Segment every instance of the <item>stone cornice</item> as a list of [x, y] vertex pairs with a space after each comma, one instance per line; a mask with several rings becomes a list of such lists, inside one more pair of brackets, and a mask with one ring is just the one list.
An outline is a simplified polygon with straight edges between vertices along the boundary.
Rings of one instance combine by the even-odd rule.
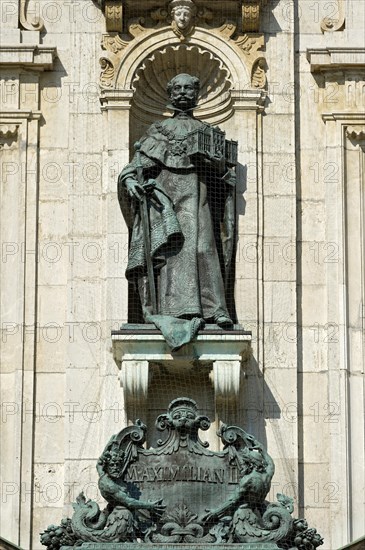
[[0, 114], [0, 122], [6, 121], [15, 120], [21, 119], [19, 120], [40, 120], [42, 116], [41, 111], [17, 109], [19, 110], [2, 110]]
[[336, 48], [327, 47], [329, 48], [307, 49], [306, 55], [307, 59], [310, 64], [310, 69], [312, 73], [323, 72], [327, 72], [339, 70], [345, 70], [354, 68], [359, 69], [365, 66], [365, 48], [360, 47]]
[[101, 106], [102, 104], [101, 111], [114, 110], [129, 110], [131, 101], [133, 97], [133, 90], [117, 90], [113, 89], [111, 90], [102, 90], [100, 98]]
[[11, 45], [2, 44], [0, 47], [0, 66], [7, 66], [25, 68], [29, 68], [40, 71], [52, 70], [54, 61], [57, 56], [57, 51], [56, 47], [52, 47], [40, 45], [21, 44]]
[[354, 121], [362, 123], [365, 119], [365, 112], [348, 112], [345, 111], [341, 112], [323, 113], [322, 116], [322, 120], [325, 122], [338, 121], [342, 121], [347, 122]]

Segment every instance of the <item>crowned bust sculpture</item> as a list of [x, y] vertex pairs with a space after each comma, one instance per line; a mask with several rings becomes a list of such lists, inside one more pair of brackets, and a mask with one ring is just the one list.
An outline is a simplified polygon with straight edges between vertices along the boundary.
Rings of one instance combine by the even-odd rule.
[[171, 19], [171, 23], [172, 29], [178, 37], [182, 40], [192, 32], [194, 25], [194, 20], [197, 13], [197, 8], [192, 0], [172, 0], [169, 4], [169, 11]]

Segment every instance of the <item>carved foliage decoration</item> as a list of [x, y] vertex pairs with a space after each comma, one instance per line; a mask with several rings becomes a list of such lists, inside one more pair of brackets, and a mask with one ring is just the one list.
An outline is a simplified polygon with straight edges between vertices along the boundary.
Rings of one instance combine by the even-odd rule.
[[250, 67], [251, 77], [251, 86], [255, 88], [264, 88], [266, 85], [266, 61], [261, 50], [264, 48], [264, 37], [260, 34], [245, 34], [237, 37], [234, 41], [235, 45], [243, 52]]
[[100, 85], [105, 88], [109, 88], [113, 86], [113, 81], [115, 73], [115, 70], [113, 64], [110, 59], [107, 58], [107, 57], [103, 57], [99, 60], [101, 68], [102, 69], [100, 77]]
[[99, 62], [102, 70], [100, 76], [100, 84], [101, 88], [110, 88], [114, 86], [115, 68], [119, 66], [121, 53], [128, 45], [131, 41], [123, 40], [118, 32], [114, 32], [109, 34], [105, 34], [102, 36], [101, 47], [106, 53], [100, 58]]

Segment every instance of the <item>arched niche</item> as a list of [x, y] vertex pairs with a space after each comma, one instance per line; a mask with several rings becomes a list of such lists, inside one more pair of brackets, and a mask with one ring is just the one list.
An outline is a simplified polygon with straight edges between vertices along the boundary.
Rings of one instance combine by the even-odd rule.
[[167, 83], [178, 73], [187, 73], [199, 77], [201, 86], [199, 101], [199, 105], [195, 112], [197, 117], [210, 123], [217, 125], [227, 120], [233, 116], [233, 107], [231, 94], [232, 82], [232, 76], [229, 70], [218, 57], [201, 47], [182, 44], [177, 46], [169, 46], [154, 52], [144, 60], [136, 70], [131, 84], [133, 92], [130, 114], [130, 143], [133, 144], [145, 131], [147, 127], [155, 121], [171, 114], [167, 107], [168, 100], [166, 92]]
[[226, 36], [218, 31], [214, 32], [201, 28], [196, 29], [192, 38], [182, 44], [170, 29], [165, 28], [149, 32], [141, 32], [127, 47], [116, 71], [115, 91], [131, 92], [129, 119], [129, 137], [132, 144], [140, 137], [152, 122], [171, 114], [166, 108], [167, 101], [166, 90], [167, 82], [176, 74], [184, 72], [198, 76], [201, 82], [201, 91], [196, 116], [212, 124], [220, 124], [230, 119], [235, 112], [235, 101], [243, 91], [251, 88], [251, 71], [252, 67], [246, 59], [245, 54], [237, 45]]
[[215, 57], [219, 58], [222, 65], [226, 67], [230, 74], [234, 89], [244, 89], [250, 86], [251, 79], [249, 63], [245, 63], [245, 54], [243, 50], [223, 32], [213, 32], [210, 30], [202, 28], [196, 28], [193, 36], [182, 44], [170, 29], [163, 28], [152, 32], [142, 32], [136, 36], [127, 48], [117, 71], [115, 82], [115, 88], [124, 90], [132, 89], [133, 81], [137, 71], [144, 61], [159, 51], [163, 51], [167, 47], [174, 47], [177, 49], [182, 46], [194, 46], [211, 53]]

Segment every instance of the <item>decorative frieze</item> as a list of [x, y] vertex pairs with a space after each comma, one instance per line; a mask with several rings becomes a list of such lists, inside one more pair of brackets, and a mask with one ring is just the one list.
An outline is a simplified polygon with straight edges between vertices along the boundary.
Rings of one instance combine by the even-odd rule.
[[[246, 86], [256, 88], [266, 88], [266, 63], [263, 52], [264, 46], [264, 35], [259, 32], [259, 13], [263, 0], [256, 2], [250, 1], [241, 5], [222, 7], [218, 10], [209, 5], [195, 4], [193, 0], [173, 0], [157, 8], [149, 9], [147, 5], [141, 5], [138, 13], [130, 4], [112, 0], [107, 0], [103, 5], [106, 18], [107, 33], [103, 35], [101, 45], [107, 53], [100, 61], [102, 69], [100, 77], [100, 86], [105, 89], [118, 86], [118, 77], [121, 68], [129, 55], [135, 55], [136, 49], [142, 47], [141, 40], [147, 53], [146, 43], [154, 37], [156, 46], [152, 54], [162, 52], [157, 47], [162, 40], [172, 46], [183, 44], [201, 47], [201, 33], [208, 34], [210, 38], [203, 49], [210, 51], [217, 38], [223, 40], [241, 56], [243, 56], [249, 75]], [[223, 49], [217, 44], [216, 51]]]

